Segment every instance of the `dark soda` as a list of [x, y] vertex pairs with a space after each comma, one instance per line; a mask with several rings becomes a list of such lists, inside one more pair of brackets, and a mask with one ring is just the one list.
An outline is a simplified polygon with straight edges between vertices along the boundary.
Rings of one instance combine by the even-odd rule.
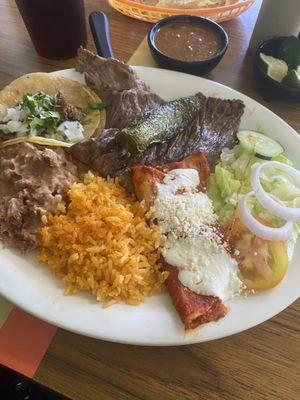
[[35, 48], [38, 54], [44, 57], [52, 59], [65, 59], [75, 57], [78, 47], [82, 46], [86, 47], [87, 37], [85, 21], [85, 13], [83, 0], [15, 0]]

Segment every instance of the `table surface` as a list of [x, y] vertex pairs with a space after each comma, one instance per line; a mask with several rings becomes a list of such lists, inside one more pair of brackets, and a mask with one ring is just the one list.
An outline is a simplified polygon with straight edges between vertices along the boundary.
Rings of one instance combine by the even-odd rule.
[[[59, 329], [42, 362], [33, 379], [74, 399], [97, 400], [147, 399], [177, 400], [181, 399], [194, 400], [198, 399], [219, 400], [247, 399], [264, 400], [300, 400], [300, 299], [280, 314], [265, 323], [246, 332], [221, 340], [191, 346], [163, 348], [129, 346], [105, 342], [84, 337]], [[279, 103], [266, 103], [253, 91], [251, 79], [252, 55], [247, 51], [249, 40], [261, 2], [258, 0], [249, 11], [237, 19], [223, 24], [230, 37], [229, 50], [219, 66], [206, 77], [234, 88], [261, 102], [285, 120], [298, 131], [300, 130], [299, 106]], [[0, 0], [0, 88], [22, 74], [35, 71], [50, 71], [72, 67], [75, 61], [52, 61], [40, 57], [35, 53], [13, 0]], [[85, 0], [87, 15], [94, 10], [101, 10], [107, 13], [110, 23], [112, 44], [117, 58], [127, 61], [144, 37], [150, 28], [150, 24], [128, 18], [116, 12], [103, 0]], [[91, 36], [89, 36], [88, 48], [95, 50]]]

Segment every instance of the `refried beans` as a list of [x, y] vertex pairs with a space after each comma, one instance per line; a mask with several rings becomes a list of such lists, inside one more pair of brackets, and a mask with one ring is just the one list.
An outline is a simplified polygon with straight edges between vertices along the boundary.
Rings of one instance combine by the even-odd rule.
[[24, 142], [16, 145], [6, 147], [0, 150], [0, 237], [6, 247], [16, 247], [24, 251], [32, 250], [38, 246], [41, 217], [49, 212], [55, 212], [57, 204], [65, 196], [69, 186], [77, 180], [77, 168], [62, 148], [48, 148]]
[[183, 61], [202, 61], [210, 58], [222, 49], [222, 40], [219, 34], [209, 27], [195, 23], [179, 23], [169, 24], [160, 28], [156, 34], [154, 41], [157, 48], [166, 55], [175, 59]]

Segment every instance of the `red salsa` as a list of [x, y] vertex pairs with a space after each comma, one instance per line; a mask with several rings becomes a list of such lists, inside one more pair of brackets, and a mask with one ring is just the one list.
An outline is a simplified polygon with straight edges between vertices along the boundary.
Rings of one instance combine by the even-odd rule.
[[194, 23], [173, 23], [175, 24], [166, 25], [159, 29], [155, 36], [154, 42], [156, 46], [161, 52], [170, 57], [183, 61], [199, 61], [211, 58], [222, 49], [222, 40], [219, 34], [211, 28], [207, 26]]

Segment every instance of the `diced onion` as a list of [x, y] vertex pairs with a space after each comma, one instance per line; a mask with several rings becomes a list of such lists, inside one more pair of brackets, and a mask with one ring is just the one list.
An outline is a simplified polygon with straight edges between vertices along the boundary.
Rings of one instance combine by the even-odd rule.
[[282, 227], [278, 228], [271, 227], [264, 225], [255, 218], [251, 213], [248, 206], [248, 198], [253, 195], [255, 195], [253, 191], [248, 193], [239, 200], [238, 209], [239, 216], [241, 220], [248, 229], [256, 236], [261, 238], [265, 240], [276, 241], [286, 241], [293, 233], [293, 224], [291, 221], [287, 221]]
[[257, 163], [253, 165], [251, 175], [251, 184], [255, 195], [260, 204], [268, 210], [268, 211], [276, 216], [288, 221], [300, 221], [300, 208], [288, 207], [285, 205], [272, 195], [264, 190], [260, 181], [260, 174], [262, 169], [266, 166], [273, 167], [282, 171], [293, 178], [300, 188], [300, 172], [294, 168], [286, 165], [282, 163], [275, 161], [269, 161], [262, 163]]
[[73, 142], [79, 141], [84, 139], [84, 128], [82, 124], [78, 121], [64, 121], [57, 127], [57, 131], [61, 133], [63, 137], [65, 137], [68, 141]]

